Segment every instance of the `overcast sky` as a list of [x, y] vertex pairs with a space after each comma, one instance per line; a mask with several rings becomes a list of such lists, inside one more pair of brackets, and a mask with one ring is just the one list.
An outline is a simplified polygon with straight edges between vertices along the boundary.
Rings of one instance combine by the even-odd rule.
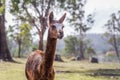
[[86, 6], [85, 5], [86, 14], [95, 13], [95, 21], [96, 19], [95, 24], [93, 27], [90, 31], [92, 33], [102, 33], [106, 30], [103, 28], [103, 26], [107, 21], [110, 17], [110, 16], [113, 12], [117, 13], [118, 11], [119, 9], [120, 11], [120, 0], [88, 0]]
[[[119, 9], [120, 11], [120, 0], [87, 0], [87, 2], [85, 6], [85, 11], [86, 15], [89, 14], [94, 13], [95, 14], [94, 19], [95, 17], [95, 23], [91, 30], [90, 29], [89, 33], [104, 33], [105, 32], [105, 28], [103, 28], [104, 25], [110, 17], [110, 16], [114, 11], [116, 14]], [[67, 30], [67, 34], [69, 34], [73, 33], [73, 29], [68, 29], [66, 26], [65, 30]]]

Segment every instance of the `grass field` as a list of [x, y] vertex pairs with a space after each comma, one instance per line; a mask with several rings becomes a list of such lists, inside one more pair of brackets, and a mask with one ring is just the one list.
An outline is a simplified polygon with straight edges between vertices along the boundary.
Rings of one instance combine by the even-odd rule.
[[[56, 75], [55, 80], [120, 80], [120, 64], [116, 63], [104, 63], [94, 64], [90, 63], [87, 61], [67, 61], [65, 62], [55, 62], [54, 65], [56, 73]], [[24, 69], [26, 60], [24, 59], [14, 59], [19, 62], [18, 63], [2, 62], [0, 62], [0, 80], [26, 80], [24, 72]]]

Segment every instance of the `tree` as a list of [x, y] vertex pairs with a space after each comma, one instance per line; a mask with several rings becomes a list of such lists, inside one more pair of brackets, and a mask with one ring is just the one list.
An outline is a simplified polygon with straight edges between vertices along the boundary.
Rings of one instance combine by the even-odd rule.
[[[32, 41], [30, 32], [31, 28], [32, 27], [28, 24], [24, 22], [25, 23], [21, 22], [23, 23], [19, 24], [18, 23], [12, 26], [9, 26], [8, 33], [9, 31], [9, 35], [8, 35], [10, 40], [14, 41], [18, 46], [18, 58], [20, 58], [22, 54], [21, 55], [21, 51], [23, 51], [25, 47], [26, 50], [27, 48], [27, 52], [28, 51], [31, 41]], [[23, 52], [24, 54], [25, 52], [26, 51]], [[13, 29], [13, 27], [14, 27], [14, 28]]]
[[65, 45], [65, 51], [68, 55], [72, 55], [76, 56], [78, 52], [77, 52], [79, 49], [79, 44], [78, 46], [79, 42], [80, 41], [76, 38], [78, 37], [73, 36], [68, 36], [64, 39]]
[[87, 46], [86, 51], [85, 49], [86, 56], [87, 58], [91, 57], [96, 54], [96, 53], [95, 49], [91, 46]]
[[[65, 41], [65, 46], [64, 51], [65, 49], [65, 54], [70, 57], [73, 56], [81, 58], [80, 57], [79, 55], [78, 57], [78, 55], [80, 48], [79, 44], [80, 40], [76, 35], [70, 35], [66, 37], [65, 36], [64, 43]], [[87, 57], [91, 55], [94, 55], [95, 54], [95, 50], [92, 48], [90, 42], [91, 44], [90, 40], [86, 39], [83, 44], [83, 48], [84, 50], [82, 51], [85, 51], [84, 56], [86, 52], [86, 56], [84, 57]]]
[[6, 36], [5, 27], [5, 0], [1, 0], [0, 3], [0, 59], [4, 60], [4, 61], [8, 60], [9, 61], [13, 61], [12, 57], [11, 56], [10, 52], [8, 48]]
[[[22, 0], [24, 1], [18, 0], [11, 0], [11, 4], [12, 2], [10, 11], [13, 15], [17, 15], [20, 19], [24, 19], [25, 20], [30, 24], [36, 28], [39, 36], [40, 41], [39, 42], [39, 49], [42, 50], [43, 50], [43, 37], [46, 30], [48, 26], [47, 23], [47, 18], [49, 14], [50, 8], [56, 4], [56, 1], [54, 0]], [[62, 2], [65, 0], [57, 0], [58, 2]], [[61, 5], [59, 3], [57, 4]]]
[[[109, 36], [109, 39], [107, 36], [108, 40], [108, 43], [111, 44], [114, 49], [119, 60], [120, 60], [119, 49], [120, 44], [119, 41], [119, 37], [115, 35], [120, 34], [120, 21], [119, 23], [120, 19], [120, 14], [115, 14], [114, 12], [111, 16], [111, 17], [105, 25], [108, 31], [105, 35], [106, 36], [110, 35]], [[118, 11], [118, 13], [119, 13], [119, 12]]]
[[70, 15], [71, 13], [71, 17], [69, 19], [70, 23], [74, 26], [76, 31], [79, 32], [79, 39], [80, 39], [79, 43], [80, 51], [78, 55], [80, 58], [81, 56], [81, 60], [82, 59], [86, 58], [84, 56], [84, 51], [85, 53], [84, 49], [84, 45], [85, 39], [84, 40], [85, 36], [85, 33], [89, 30], [92, 25], [90, 25], [94, 23], [93, 16], [92, 14], [91, 16], [91, 14], [87, 16], [87, 20], [85, 17], [85, 12], [84, 7], [86, 3], [86, 0], [68, 0], [65, 2], [69, 4], [66, 6], [66, 10], [69, 11]]

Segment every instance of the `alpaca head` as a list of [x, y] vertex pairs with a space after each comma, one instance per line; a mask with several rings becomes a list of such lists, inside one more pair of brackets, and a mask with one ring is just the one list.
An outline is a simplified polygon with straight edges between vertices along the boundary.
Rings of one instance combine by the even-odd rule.
[[49, 16], [49, 30], [50, 38], [56, 39], [59, 38], [57, 39], [62, 39], [64, 35], [63, 31], [64, 25], [62, 24], [66, 16], [66, 12], [59, 20], [54, 20], [54, 15], [52, 11]]

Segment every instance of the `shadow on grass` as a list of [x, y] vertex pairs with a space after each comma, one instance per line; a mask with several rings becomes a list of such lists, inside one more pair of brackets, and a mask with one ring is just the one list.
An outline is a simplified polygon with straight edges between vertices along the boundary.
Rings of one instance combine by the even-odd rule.
[[1, 60], [0, 58], [0, 62], [8, 62], [12, 63], [23, 64], [22, 62], [18, 61], [11, 59], [13, 60]]
[[120, 69], [99, 69], [95, 70], [89, 70], [85, 73], [88, 73], [85, 75], [94, 76], [120, 76]]
[[18, 61], [13, 61], [13, 63], [22, 64], [24, 64], [22, 62]]
[[86, 72], [80, 71], [71, 71], [65, 70], [67, 71], [56, 71], [56, 73], [81, 73], [81, 74]]
[[68, 71], [70, 70], [64, 71], [56, 71], [56, 73], [74, 73], [83, 74], [87, 76], [107, 76], [105, 77], [109, 76], [107, 77], [114, 76], [112, 77], [119, 76], [120, 76], [120, 69], [97, 69], [95, 70], [82, 71]]

